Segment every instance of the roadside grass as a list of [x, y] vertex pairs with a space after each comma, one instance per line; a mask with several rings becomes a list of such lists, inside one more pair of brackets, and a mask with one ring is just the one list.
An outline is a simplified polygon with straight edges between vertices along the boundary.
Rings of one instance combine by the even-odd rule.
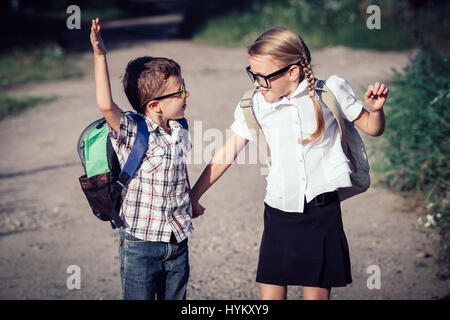
[[39, 104], [49, 103], [57, 99], [57, 96], [45, 97], [12, 97], [2, 93], [0, 93], [0, 120], [5, 118], [8, 116], [15, 115], [31, 107], [33, 107]]
[[48, 97], [26, 96], [28, 97], [17, 97], [9, 95], [5, 92], [17, 85], [28, 83], [58, 80], [82, 76], [83, 72], [78, 62], [79, 57], [74, 54], [67, 54], [60, 46], [55, 43], [48, 43], [38, 47], [33, 47], [26, 49], [15, 49], [0, 56], [0, 120], [10, 115], [16, 114], [24, 110], [39, 104], [48, 103], [56, 99], [56, 96]]
[[385, 107], [387, 129], [377, 144], [374, 145], [373, 151], [377, 156], [373, 168], [382, 184], [390, 189], [398, 191], [407, 196], [412, 208], [422, 214], [416, 224], [418, 229], [428, 234], [434, 231], [438, 232], [440, 236], [440, 261], [448, 266], [447, 276], [450, 276], [450, 167], [448, 159], [450, 152], [450, 146], [448, 138], [450, 134], [450, 111], [448, 107], [450, 103], [450, 59], [431, 52], [421, 52], [402, 73], [398, 72], [393, 76], [390, 95]]
[[48, 43], [38, 47], [34, 47], [27, 49], [14, 49], [10, 52], [0, 56], [0, 85], [3, 87], [32, 82], [37, 82], [54, 80], [80, 76], [82, 75], [82, 71], [79, 65], [76, 63], [77, 59], [75, 55], [65, 53], [63, 49], [55, 43]]

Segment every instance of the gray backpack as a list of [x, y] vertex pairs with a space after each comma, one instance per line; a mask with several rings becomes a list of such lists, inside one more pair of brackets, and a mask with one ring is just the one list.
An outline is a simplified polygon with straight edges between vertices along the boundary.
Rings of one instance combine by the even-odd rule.
[[[341, 107], [330, 89], [325, 85], [325, 81], [321, 80], [316, 81], [315, 89], [320, 98], [333, 114], [337, 121], [341, 135], [341, 142], [344, 153], [350, 162], [349, 164], [351, 171], [350, 178], [352, 183], [352, 187], [341, 188], [338, 190], [339, 198], [341, 202], [351, 197], [364, 192], [370, 187], [370, 177], [369, 172], [370, 168], [366, 151], [362, 140], [358, 132], [352, 123], [344, 118]], [[243, 94], [240, 103], [247, 125], [258, 146], [260, 136], [265, 140], [264, 134], [259, 134], [259, 129], [263, 133], [261, 127], [254, 114], [252, 99], [257, 90], [251, 89]], [[270, 150], [266, 141], [267, 157], [267, 161], [270, 167], [271, 160], [270, 157]]]

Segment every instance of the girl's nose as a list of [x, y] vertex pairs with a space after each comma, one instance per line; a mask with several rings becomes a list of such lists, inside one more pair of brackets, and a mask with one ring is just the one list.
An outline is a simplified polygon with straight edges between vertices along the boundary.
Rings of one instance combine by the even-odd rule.
[[190, 92], [186, 90], [185, 97], [186, 100], [190, 95]]

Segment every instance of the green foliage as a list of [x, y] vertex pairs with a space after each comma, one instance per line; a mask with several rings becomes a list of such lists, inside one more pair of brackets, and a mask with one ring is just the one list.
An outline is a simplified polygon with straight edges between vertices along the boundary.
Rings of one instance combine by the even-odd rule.
[[388, 186], [396, 190], [412, 193], [427, 213], [425, 222], [421, 224], [425, 229], [438, 229], [441, 235], [443, 259], [450, 264], [450, 209], [449, 205], [450, 183], [450, 164], [449, 160], [450, 150], [449, 140], [450, 134], [450, 60], [430, 52], [424, 52], [416, 56], [410, 65], [401, 73], [396, 74], [385, 108], [386, 118], [386, 129], [380, 144], [373, 146], [377, 156], [374, 168], [381, 176], [381, 181]]
[[2, 119], [9, 115], [18, 113], [30, 107], [32, 107], [42, 103], [47, 103], [52, 101], [56, 99], [56, 97], [20, 97], [22, 98], [11, 97], [6, 95], [0, 94], [0, 119]]
[[402, 9], [395, 1], [385, 0], [372, 1], [372, 3], [381, 6], [381, 30], [369, 30], [366, 25], [366, 21], [369, 16], [365, 11], [369, 4], [364, 1], [356, 0], [333, 1], [327, 0], [284, 0], [280, 1], [266, 0], [254, 1], [247, 7], [240, 7], [224, 14], [213, 17], [207, 21], [195, 31], [194, 38], [201, 41], [227, 46], [238, 46], [247, 45], [266, 29], [278, 25], [284, 25], [299, 33], [304, 39], [308, 46], [312, 48], [337, 45], [342, 45], [357, 48], [366, 48], [384, 50], [397, 50], [411, 47], [412, 43], [406, 29], [402, 28], [397, 13]]
[[9, 53], [0, 56], [0, 86], [5, 86], [27, 82], [53, 80], [81, 75], [82, 71], [73, 58], [65, 54], [64, 50], [58, 45], [54, 43], [48, 43], [41, 46], [32, 48], [27, 50], [21, 49], [16, 49]]

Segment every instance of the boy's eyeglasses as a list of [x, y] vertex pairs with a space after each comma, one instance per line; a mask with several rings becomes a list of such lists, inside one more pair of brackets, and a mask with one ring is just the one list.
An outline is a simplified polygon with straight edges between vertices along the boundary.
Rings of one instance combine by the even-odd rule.
[[269, 84], [268, 80], [273, 77], [277, 75], [281, 74], [287, 71], [291, 66], [300, 64], [298, 62], [289, 65], [281, 69], [270, 74], [265, 76], [257, 74], [255, 74], [250, 70], [250, 66], [247, 66], [245, 69], [253, 84], [256, 81], [258, 84], [264, 88], [268, 88]]
[[176, 92], [161, 96], [153, 98], [151, 98], [145, 101], [141, 106], [142, 106], [146, 105], [149, 101], [156, 100], [160, 100], [173, 96], [181, 94], [181, 99], [183, 99], [186, 97], [186, 93], [184, 80], [183, 79], [180, 90]]

